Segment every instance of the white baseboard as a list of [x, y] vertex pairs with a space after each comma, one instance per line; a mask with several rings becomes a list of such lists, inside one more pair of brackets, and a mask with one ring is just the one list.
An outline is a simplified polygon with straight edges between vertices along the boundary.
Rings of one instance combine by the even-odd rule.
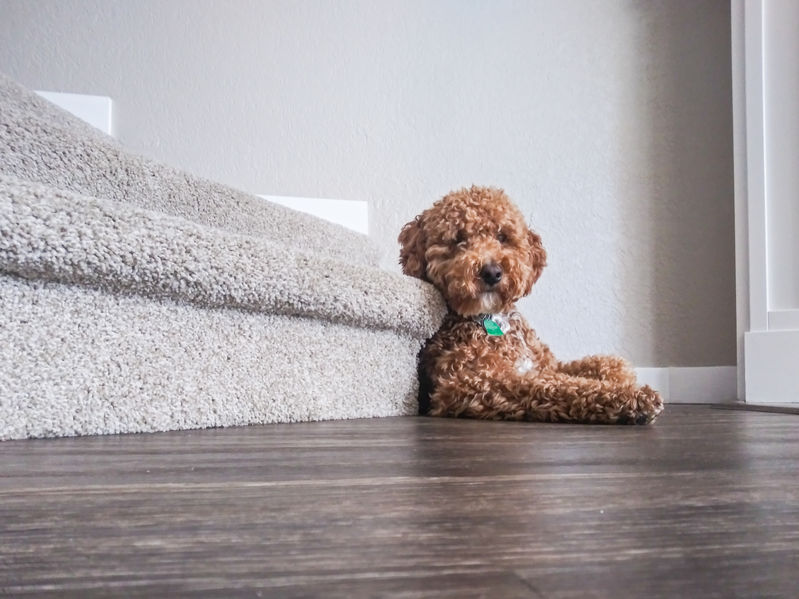
[[737, 368], [733, 366], [718, 366], [714, 367], [690, 367], [636, 368], [639, 383], [649, 385], [660, 392], [666, 402], [671, 403], [728, 403], [737, 401]]
[[280, 196], [257, 194], [262, 198], [288, 207], [298, 211], [305, 212], [343, 226], [365, 235], [369, 235], [368, 218], [368, 203], [364, 201]]
[[35, 91], [40, 96], [62, 108], [109, 135], [113, 135], [112, 116], [113, 104], [111, 98], [103, 96], [42, 91]]

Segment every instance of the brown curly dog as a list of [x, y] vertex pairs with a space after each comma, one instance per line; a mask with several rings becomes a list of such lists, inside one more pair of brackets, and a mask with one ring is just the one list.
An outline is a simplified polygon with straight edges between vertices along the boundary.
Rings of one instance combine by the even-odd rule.
[[558, 361], [518, 311], [513, 303], [530, 292], [547, 262], [540, 236], [528, 228], [520, 211], [500, 189], [473, 186], [450, 193], [403, 227], [399, 239], [401, 246], [400, 261], [404, 273], [428, 281], [441, 291], [450, 311], [441, 327], [420, 352], [420, 412], [440, 416], [560, 422], [645, 424], [653, 421], [664, 409], [660, 395], [648, 386], [637, 386], [634, 372], [623, 358], [608, 356], [592, 356], [566, 363]]

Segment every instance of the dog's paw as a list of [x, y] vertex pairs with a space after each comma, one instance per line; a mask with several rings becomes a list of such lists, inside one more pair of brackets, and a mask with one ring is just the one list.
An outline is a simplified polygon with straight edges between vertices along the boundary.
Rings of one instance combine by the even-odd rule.
[[630, 424], [643, 425], [652, 423], [663, 412], [663, 400], [659, 393], [647, 385], [635, 390], [634, 397], [620, 414], [618, 420], [618, 424]]

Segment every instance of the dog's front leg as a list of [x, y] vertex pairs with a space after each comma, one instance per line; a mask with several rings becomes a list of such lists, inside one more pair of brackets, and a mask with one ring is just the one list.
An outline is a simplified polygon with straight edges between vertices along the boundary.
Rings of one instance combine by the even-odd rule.
[[558, 372], [541, 374], [516, 381], [514, 386], [508, 388], [508, 392], [522, 404], [529, 419], [547, 421], [583, 423], [626, 424], [644, 424], [652, 422], [663, 410], [663, 402], [659, 394], [648, 386], [639, 387], [633, 384], [568, 375]]
[[500, 420], [520, 420], [549, 422], [643, 424], [652, 422], [662, 410], [662, 400], [657, 392], [646, 386], [623, 385], [610, 381], [572, 376], [560, 373], [537, 374], [532, 376], [514, 376], [508, 372], [501, 376], [487, 376], [476, 372], [466, 377], [462, 371], [458, 376], [440, 377], [431, 396], [430, 415]]

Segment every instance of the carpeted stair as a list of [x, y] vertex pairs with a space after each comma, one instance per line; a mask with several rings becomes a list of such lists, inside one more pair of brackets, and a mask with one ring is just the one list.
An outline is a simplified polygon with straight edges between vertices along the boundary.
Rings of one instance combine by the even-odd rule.
[[379, 252], [366, 236], [132, 154], [108, 137], [0, 74], [0, 439], [156, 431], [262, 423], [400, 415], [416, 413], [416, 354], [424, 340], [436, 331], [445, 310], [437, 291], [423, 282], [379, 269]]

